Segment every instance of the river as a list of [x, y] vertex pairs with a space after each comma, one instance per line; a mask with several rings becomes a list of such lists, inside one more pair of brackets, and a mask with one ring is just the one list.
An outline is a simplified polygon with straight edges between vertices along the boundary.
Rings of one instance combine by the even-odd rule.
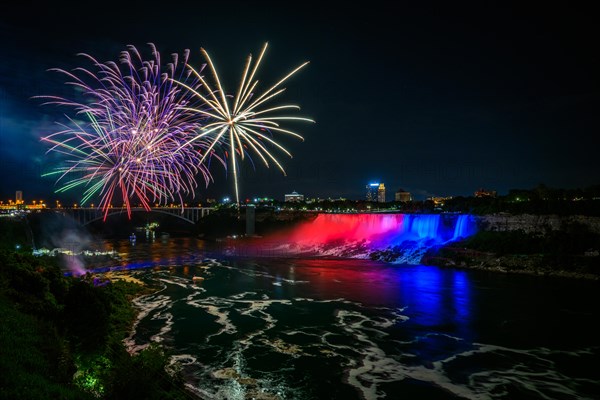
[[330, 258], [232, 257], [202, 240], [187, 238], [174, 238], [152, 241], [139, 240], [134, 246], [127, 241], [105, 242], [105, 247], [119, 252], [127, 274], [158, 288], [155, 293], [138, 298], [134, 303], [141, 311], [126, 345], [134, 353], [154, 342], [161, 343], [172, 354], [171, 360], [182, 369], [189, 389], [202, 399], [548, 399], [593, 399], [600, 393], [600, 374], [597, 364], [600, 353], [600, 337], [597, 282], [526, 276], [415, 265], [393, 265], [365, 260]]

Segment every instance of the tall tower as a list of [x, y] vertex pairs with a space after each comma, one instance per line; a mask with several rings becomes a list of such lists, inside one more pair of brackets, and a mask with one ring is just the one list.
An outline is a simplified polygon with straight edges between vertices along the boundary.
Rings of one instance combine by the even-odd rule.
[[370, 201], [373, 202], [377, 201], [378, 197], [378, 188], [380, 184], [378, 183], [371, 183], [366, 185], [366, 201]]
[[17, 204], [19, 204], [23, 202], [23, 192], [19, 190], [20, 191], [16, 191], [15, 198]]
[[385, 191], [385, 187], [383, 183], [380, 183], [377, 190], [377, 201], [380, 203], [384, 203], [386, 202]]

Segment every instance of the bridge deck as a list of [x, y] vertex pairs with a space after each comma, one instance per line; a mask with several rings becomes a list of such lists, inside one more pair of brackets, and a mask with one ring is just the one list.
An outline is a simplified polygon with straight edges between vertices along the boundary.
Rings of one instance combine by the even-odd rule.
[[[209, 214], [214, 208], [210, 207], [152, 207], [149, 211], [142, 207], [133, 207], [129, 209], [132, 213], [147, 212], [153, 212], [167, 214], [186, 221], [192, 224], [196, 223], [202, 218]], [[58, 210], [54, 210], [70, 216], [81, 224], [86, 225], [90, 223], [105, 218], [105, 211], [97, 208], [85, 207], [79, 207], [77, 208], [65, 208]], [[127, 210], [124, 206], [119, 208], [110, 208], [106, 216], [127, 213]]]

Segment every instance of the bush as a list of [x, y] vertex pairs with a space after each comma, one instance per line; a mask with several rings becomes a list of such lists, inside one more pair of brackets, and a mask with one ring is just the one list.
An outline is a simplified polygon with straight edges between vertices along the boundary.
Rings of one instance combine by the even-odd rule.
[[120, 358], [118, 365], [115, 365], [111, 381], [112, 385], [107, 392], [107, 398], [112, 399], [130, 399], [137, 398], [151, 400], [178, 399], [187, 399], [191, 396], [183, 389], [183, 381], [179, 373], [174, 376], [170, 376], [165, 369], [168, 359], [162, 348], [154, 344], [133, 357], [128, 357]]
[[84, 281], [77, 281], [70, 289], [65, 299], [64, 316], [65, 325], [67, 329], [68, 335], [76, 350], [86, 353], [102, 351], [106, 343], [109, 330], [109, 323], [110, 307], [107, 296], [100, 289], [95, 287]]
[[74, 367], [67, 344], [50, 324], [35, 317], [24, 313], [16, 309], [11, 302], [0, 296], [0, 314], [3, 320], [0, 326], [0, 399], [90, 399], [92, 398], [69, 383], [74, 372]]
[[111, 398], [179, 399], [187, 398], [180, 375], [170, 376], [165, 370], [168, 359], [161, 348], [153, 346], [135, 357], [129, 356], [122, 342], [137, 314], [129, 300], [144, 289], [137, 284], [120, 281], [96, 287], [91, 275], [80, 278], [64, 277], [54, 259], [7, 251], [0, 251], [0, 313], [3, 319], [0, 329], [0, 399], [72, 399]]

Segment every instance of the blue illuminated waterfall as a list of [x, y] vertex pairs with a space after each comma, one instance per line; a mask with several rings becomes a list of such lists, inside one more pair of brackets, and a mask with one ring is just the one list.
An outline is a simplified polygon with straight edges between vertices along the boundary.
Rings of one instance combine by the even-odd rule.
[[319, 214], [315, 220], [302, 224], [292, 232], [291, 236], [286, 238], [292, 248], [304, 252], [311, 251], [326, 255], [335, 255], [349, 257], [366, 258], [375, 251], [397, 251], [400, 255], [394, 260], [397, 262], [418, 263], [425, 252], [433, 246], [437, 246], [470, 236], [476, 232], [476, 226], [475, 219], [470, 215], [438, 214]]

